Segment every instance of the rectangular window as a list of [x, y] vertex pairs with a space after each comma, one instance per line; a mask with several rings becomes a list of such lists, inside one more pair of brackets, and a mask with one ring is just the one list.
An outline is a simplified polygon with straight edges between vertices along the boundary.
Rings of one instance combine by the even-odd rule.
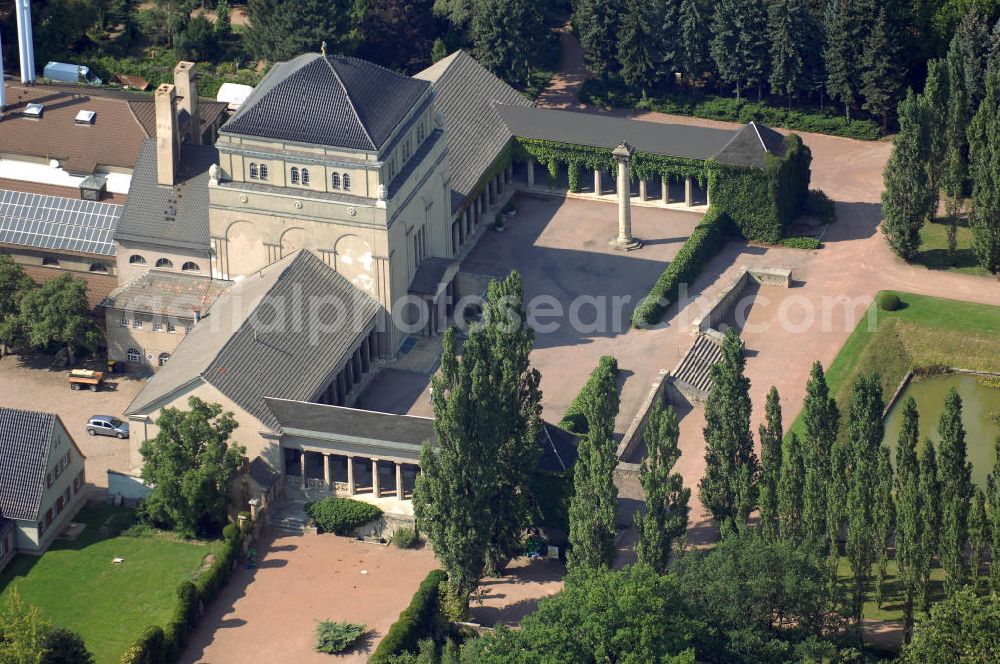
[[56, 515], [60, 514], [63, 510], [64, 506], [64, 500], [62, 496], [57, 498], [55, 510], [56, 510]]
[[161, 332], [162, 330], [162, 322], [159, 320], [154, 320], [153, 327], [153, 331], [156, 332]]
[[65, 466], [69, 466], [71, 459], [71, 455], [70, 451], [67, 451], [65, 457]]
[[173, 322], [168, 321], [167, 324], [167, 332], [169, 333], [173, 333], [176, 331], [175, 326]]
[[44, 522], [40, 521], [39, 523], [38, 521], [38, 534], [41, 535], [43, 534], [45, 530], [45, 526]]
[[143, 329], [143, 322], [141, 318], [136, 317], [133, 321], [133, 325], [134, 329]]
[[70, 488], [68, 485], [64, 491], [63, 497], [64, 503], [68, 505], [71, 500], [71, 493]]
[[47, 527], [51, 525], [53, 521], [53, 511], [51, 508], [47, 510], [45, 517], [45, 526]]
[[46, 478], [47, 488], [51, 488], [52, 484], [52, 476], [51, 472], [46, 474]]
[[73, 495], [77, 494], [79, 490], [79, 478], [75, 477], [73, 481]]
[[120, 322], [120, 326], [124, 328], [128, 328], [129, 326], [129, 321], [126, 315], [124, 313], [121, 315]]

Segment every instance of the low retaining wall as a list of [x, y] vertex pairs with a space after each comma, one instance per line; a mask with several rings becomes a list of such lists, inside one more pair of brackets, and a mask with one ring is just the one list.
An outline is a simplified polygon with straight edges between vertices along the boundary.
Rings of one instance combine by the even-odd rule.
[[388, 513], [384, 513], [381, 517], [361, 526], [357, 527], [354, 531], [354, 535], [363, 538], [383, 539], [387, 541], [391, 538], [397, 529], [405, 527], [415, 529], [415, 517], [406, 515]]
[[617, 457], [620, 463], [626, 459], [630, 459], [640, 446], [650, 411], [658, 399], [662, 402], [664, 389], [669, 372], [665, 370], [661, 370], [641, 404], [639, 409], [622, 439], [617, 449]]
[[743, 266], [728, 287], [710, 301], [707, 313], [692, 323], [691, 330], [692, 334], [704, 333], [711, 329], [716, 327], [720, 319], [734, 304], [744, 292], [751, 279], [763, 286], [771, 286], [788, 288], [791, 284], [791, 270], [786, 268], [756, 267]]

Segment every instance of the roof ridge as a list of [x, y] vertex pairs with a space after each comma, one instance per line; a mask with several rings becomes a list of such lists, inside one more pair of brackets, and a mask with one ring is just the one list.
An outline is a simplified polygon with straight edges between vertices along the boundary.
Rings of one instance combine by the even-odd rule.
[[321, 57], [330, 69], [343, 90], [348, 104], [368, 140], [372, 150], [379, 150], [365, 123], [361, 118], [353, 101], [351, 94], [343, 80], [332, 63], [334, 56]]
[[749, 123], [752, 127], [761, 145], [765, 151], [769, 151], [768, 150], [767, 146], [755, 121], [751, 120]]

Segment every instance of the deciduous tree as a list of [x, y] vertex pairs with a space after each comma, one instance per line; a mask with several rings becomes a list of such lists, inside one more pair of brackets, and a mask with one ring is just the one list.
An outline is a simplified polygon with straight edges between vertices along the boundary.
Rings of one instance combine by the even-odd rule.
[[938, 449], [938, 469], [941, 497], [941, 531], [940, 550], [942, 566], [946, 571], [945, 587], [948, 594], [954, 594], [964, 585], [966, 577], [964, 552], [968, 534], [968, 517], [970, 500], [972, 496], [971, 465], [967, 460], [965, 432], [962, 420], [962, 401], [957, 391], [953, 387], [946, 396], [942, 413], [938, 425], [940, 441]]
[[759, 437], [761, 448], [761, 468], [759, 486], [759, 507], [761, 532], [766, 539], [772, 540], [777, 537], [779, 506], [779, 486], [781, 481], [783, 428], [779, 392], [772, 385], [765, 403], [765, 423], [759, 427]]
[[325, 41], [327, 53], [334, 54], [353, 52], [354, 36], [352, 32], [355, 6], [353, 0], [300, 0], [293, 3], [280, 0], [247, 0], [247, 10], [250, 20], [250, 25], [246, 33], [246, 42], [256, 56], [272, 61], [288, 60], [302, 53], [319, 51]]
[[901, 659], [905, 664], [923, 664], [931, 662], [967, 662], [971, 664], [988, 664], [996, 661], [1000, 648], [1000, 604], [977, 597], [973, 590], [966, 588], [937, 604], [931, 609], [929, 618], [918, 623], [914, 632], [913, 641], [902, 650]]
[[980, 264], [994, 274], [1000, 271], [1000, 165], [1000, 94], [1000, 67], [995, 67], [989, 72], [985, 97], [976, 114], [969, 129], [969, 145], [970, 173], [973, 184], [969, 223], [973, 238], [973, 249]]
[[94, 352], [101, 340], [101, 334], [94, 321], [91, 308], [87, 300], [86, 284], [82, 279], [66, 274], [44, 282], [40, 287], [25, 291], [19, 299], [19, 324], [25, 335], [27, 342], [34, 348], [43, 349], [55, 345], [65, 347], [71, 364], [80, 351]]
[[797, 434], [793, 431], [789, 433], [784, 446], [786, 451], [782, 461], [778, 492], [779, 532], [781, 539], [797, 543], [801, 541], [803, 530], [803, 498], [805, 479], [805, 470], [802, 445]]
[[896, 507], [897, 519], [894, 544], [899, 577], [903, 592], [904, 638], [908, 641], [912, 634], [913, 625], [914, 605], [920, 586], [921, 534], [923, 526], [921, 519], [923, 497], [920, 488], [920, 469], [917, 453], [917, 445], [919, 438], [919, 414], [915, 400], [911, 396], [903, 403], [902, 418], [896, 448]]
[[895, 505], [893, 499], [893, 469], [890, 451], [887, 446], [881, 446], [878, 451], [878, 462], [876, 470], [876, 481], [874, 501], [876, 561], [874, 587], [874, 597], [877, 608], [881, 608], [883, 601], [883, 586], [888, 574], [889, 552], [890, 537], [894, 529], [896, 518]]
[[927, 141], [920, 106], [911, 89], [904, 100], [900, 103], [898, 111], [900, 130], [893, 142], [893, 149], [884, 172], [884, 189], [882, 194], [883, 232], [892, 251], [908, 262], [915, 256], [920, 244], [920, 230], [925, 220], [932, 197], [928, 183], [925, 157]]
[[931, 571], [934, 557], [938, 554], [940, 543], [941, 513], [941, 489], [938, 477], [937, 455], [932, 441], [927, 439], [921, 450], [919, 464], [920, 476], [919, 487], [922, 498], [920, 520], [922, 529], [920, 541], [918, 566], [919, 572], [919, 596], [920, 607], [926, 612], [930, 610], [929, 589]]
[[803, 416], [805, 428], [804, 443], [805, 484], [803, 494], [803, 536], [819, 544], [827, 535], [827, 511], [829, 506], [827, 498], [827, 487], [831, 477], [830, 456], [839, 431], [840, 413], [834, 400], [830, 395], [822, 365], [817, 360], [812, 367], [803, 406]]

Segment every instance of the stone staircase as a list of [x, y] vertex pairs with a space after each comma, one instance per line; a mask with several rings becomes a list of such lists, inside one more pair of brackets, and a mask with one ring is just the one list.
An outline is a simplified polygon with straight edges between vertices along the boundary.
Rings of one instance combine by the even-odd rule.
[[702, 401], [706, 398], [712, 382], [711, 377], [711, 367], [721, 359], [722, 354], [720, 342], [714, 335], [700, 333], [693, 344], [672, 374], [675, 385], [690, 398], [695, 401]]
[[304, 510], [305, 500], [297, 497], [287, 497], [282, 502], [272, 508], [269, 518], [270, 527], [282, 534], [299, 535], [304, 533], [309, 519]]

